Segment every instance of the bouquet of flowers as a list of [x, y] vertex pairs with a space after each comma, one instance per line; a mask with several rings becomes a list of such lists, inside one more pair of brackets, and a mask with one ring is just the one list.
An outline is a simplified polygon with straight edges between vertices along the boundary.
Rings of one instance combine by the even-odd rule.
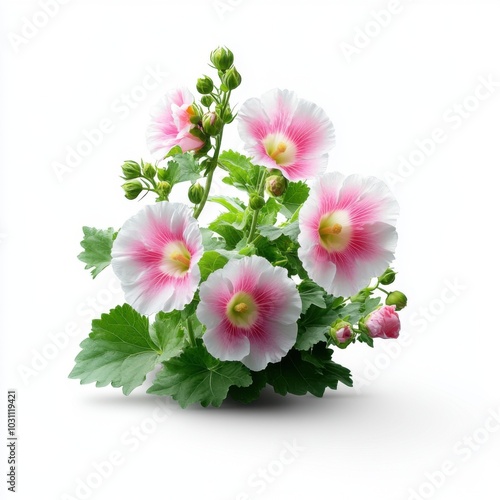
[[[333, 348], [343, 349], [357, 341], [373, 346], [373, 338], [389, 339], [399, 337], [400, 323], [397, 311], [407, 305], [404, 293], [380, 288], [393, 283], [396, 275], [391, 267], [397, 240], [395, 225], [399, 205], [384, 183], [373, 177], [326, 172], [329, 151], [335, 144], [334, 127], [323, 109], [287, 90], [273, 89], [259, 98], [248, 99], [237, 112], [231, 105], [232, 92], [242, 84], [230, 50], [219, 46], [209, 57], [218, 83], [207, 75], [197, 80], [198, 101], [186, 88], [170, 91], [153, 111], [146, 138], [154, 161], [126, 161], [122, 167], [124, 196], [132, 201], [141, 195], [157, 197], [124, 223], [119, 230], [84, 227], [83, 252], [78, 256], [94, 278], [109, 264], [120, 281], [126, 301], [92, 322], [91, 334], [83, 341], [70, 377], [101, 386], [121, 387], [125, 396], [145, 382], [147, 374], [161, 366], [148, 393], [173, 397], [183, 408], [193, 403], [218, 406], [228, 397], [246, 404], [256, 400], [264, 387], [270, 384], [278, 394], [322, 396], [327, 388], [336, 389], [339, 382], [352, 387], [351, 371], [332, 360]], [[236, 120], [247, 154], [222, 148], [224, 129]], [[208, 202], [222, 206], [221, 213], [204, 228], [197, 222]], [[222, 181], [242, 197], [210, 192], [215, 172], [223, 175]], [[168, 201], [177, 184], [186, 190], [186, 204]]]

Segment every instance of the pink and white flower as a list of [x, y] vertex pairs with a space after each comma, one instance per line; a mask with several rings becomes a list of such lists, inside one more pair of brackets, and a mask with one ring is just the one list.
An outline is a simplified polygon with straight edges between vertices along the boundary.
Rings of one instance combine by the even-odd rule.
[[401, 327], [399, 316], [394, 305], [389, 306], [385, 305], [374, 311], [367, 317], [364, 323], [367, 329], [371, 338], [394, 339], [398, 338]]
[[297, 334], [297, 321], [301, 313], [301, 299], [294, 282], [288, 277], [285, 268], [273, 267], [266, 259], [256, 256], [230, 261], [225, 267], [212, 273], [200, 287], [200, 303], [197, 310], [198, 319], [207, 327], [203, 340], [209, 353], [222, 360], [238, 360], [252, 370], [257, 371], [264, 369], [268, 363], [277, 362], [295, 345]]
[[193, 95], [186, 89], [182, 88], [173, 90], [166, 94], [160, 103], [153, 109], [151, 114], [152, 120], [148, 128], [147, 135], [147, 142], [151, 153], [159, 160], [163, 159], [170, 150], [176, 145], [180, 146], [183, 152], [200, 149], [204, 145], [204, 141], [190, 133], [195, 126], [190, 120], [196, 113], [193, 107], [194, 99]]
[[394, 226], [399, 209], [396, 200], [384, 183], [377, 178], [352, 175], [345, 177], [339, 173], [328, 173], [322, 177], [312, 186], [308, 200], [304, 203], [299, 216], [300, 235], [298, 239], [300, 246], [298, 254], [309, 276], [329, 293], [338, 296], [351, 296], [369, 284], [370, 279], [383, 273], [393, 259], [397, 241], [397, 234]]
[[322, 109], [313, 103], [299, 98], [291, 91], [275, 89], [264, 94], [261, 99], [251, 98], [244, 103], [238, 114], [239, 119], [238, 130], [247, 150], [254, 158], [256, 163], [272, 169], [279, 169], [288, 180], [296, 181], [316, 177], [325, 171], [328, 160], [328, 151], [335, 145], [335, 134], [333, 124]]
[[126, 301], [140, 313], [149, 315], [162, 311], [169, 312], [175, 309], [181, 309], [192, 301], [200, 279], [200, 272], [197, 264], [203, 254], [202, 237], [197, 221], [191, 216], [191, 209], [180, 203], [160, 202], [145, 207], [125, 222], [118, 234], [112, 248], [112, 268], [121, 282]]

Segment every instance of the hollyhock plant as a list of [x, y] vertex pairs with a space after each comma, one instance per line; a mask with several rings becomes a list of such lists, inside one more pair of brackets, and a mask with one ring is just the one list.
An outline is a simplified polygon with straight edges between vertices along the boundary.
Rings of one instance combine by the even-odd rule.
[[279, 169], [287, 179], [292, 181], [312, 179], [324, 172], [328, 161], [328, 151], [335, 145], [335, 136], [333, 124], [322, 109], [313, 103], [297, 97], [292, 91], [275, 89], [266, 93], [259, 99], [253, 98], [246, 101], [239, 112], [239, 132], [247, 150], [257, 163], [272, 169]]
[[197, 264], [203, 252], [201, 241], [202, 237], [196, 220], [192, 218], [190, 209], [185, 205], [178, 203], [160, 202], [155, 205], [147, 206], [124, 223], [113, 245], [111, 264], [115, 273], [121, 282], [126, 301], [140, 313], [148, 315], [161, 311], [169, 312], [175, 309], [181, 309], [192, 300], [200, 279], [200, 272]]
[[277, 362], [288, 352], [295, 343], [297, 335], [297, 321], [301, 312], [301, 300], [294, 282], [288, 277], [285, 268], [273, 267], [265, 258], [255, 256], [229, 262], [224, 268], [213, 273], [200, 288], [200, 303], [197, 310], [198, 320], [207, 327], [203, 339], [209, 353], [222, 360], [238, 360], [253, 371], [263, 370], [270, 362]]
[[[325, 390], [354, 384], [349, 370], [332, 360], [335, 351], [360, 342], [374, 348], [375, 339], [397, 338], [401, 326], [397, 310], [405, 308], [408, 299], [402, 291], [391, 289], [397, 274], [392, 267], [397, 237], [395, 227], [398, 205], [384, 183], [372, 177], [345, 176], [337, 172], [324, 174], [330, 149], [334, 144], [334, 127], [322, 109], [287, 90], [271, 90], [258, 99], [250, 97], [239, 110], [231, 102], [243, 79], [234, 64], [234, 54], [226, 47], [219, 47], [209, 54], [214, 76], [202, 75], [196, 81], [197, 99], [186, 89], [172, 90], [155, 110], [147, 139], [154, 159], [126, 160], [121, 166], [124, 198], [140, 204], [149, 196], [148, 203], [118, 229], [83, 228], [82, 252], [78, 256], [94, 278], [110, 266], [122, 284], [124, 302], [92, 321], [88, 337], [82, 341], [70, 378], [102, 386], [120, 387], [126, 396], [155, 375], [147, 393], [174, 398], [182, 408], [195, 403], [219, 407], [226, 398], [246, 404], [256, 400], [267, 385], [280, 394], [324, 396]], [[236, 118], [249, 156], [222, 147], [224, 131]], [[217, 194], [214, 179], [219, 173], [225, 188]]]
[[397, 234], [394, 225], [398, 212], [398, 205], [386, 185], [376, 178], [353, 175], [346, 177], [336, 172], [324, 175], [312, 186], [310, 195], [300, 212], [299, 219], [300, 232], [298, 240], [300, 245], [298, 255], [310, 277], [320, 285], [330, 294], [344, 296], [351, 296], [367, 285], [372, 278], [383, 273], [393, 259], [397, 240]]
[[179, 146], [183, 152], [197, 150], [204, 146], [204, 141], [192, 133], [196, 126], [190, 120], [196, 116], [196, 111], [193, 106], [194, 98], [190, 91], [184, 88], [180, 88], [171, 91], [165, 95], [161, 102], [154, 108], [151, 114], [151, 121], [147, 133], [147, 143], [152, 154], [159, 160], [163, 159], [174, 146]]
[[364, 324], [371, 338], [393, 339], [398, 338], [400, 332], [401, 326], [399, 317], [396, 311], [396, 306], [392, 305], [384, 305], [370, 314], [365, 320]]

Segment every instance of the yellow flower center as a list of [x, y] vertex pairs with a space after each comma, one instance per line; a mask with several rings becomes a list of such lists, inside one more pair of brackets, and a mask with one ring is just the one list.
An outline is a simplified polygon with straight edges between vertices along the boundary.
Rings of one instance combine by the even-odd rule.
[[278, 133], [279, 134], [269, 134], [263, 141], [264, 146], [267, 154], [272, 159], [280, 166], [287, 166], [292, 164], [295, 162], [296, 154], [296, 147], [291, 141], [282, 134]]
[[231, 299], [227, 305], [226, 312], [227, 317], [234, 326], [242, 328], [249, 328], [256, 322], [258, 315], [258, 308], [253, 298], [248, 294], [244, 292], [237, 292]]
[[189, 251], [182, 241], [170, 242], [165, 248], [163, 259], [161, 266], [161, 270], [165, 273], [175, 277], [182, 277], [190, 270], [191, 262], [191, 255]]
[[329, 252], [341, 252], [347, 247], [350, 241], [352, 232], [349, 216], [346, 211], [338, 210], [324, 215], [320, 220], [318, 231], [321, 245]]

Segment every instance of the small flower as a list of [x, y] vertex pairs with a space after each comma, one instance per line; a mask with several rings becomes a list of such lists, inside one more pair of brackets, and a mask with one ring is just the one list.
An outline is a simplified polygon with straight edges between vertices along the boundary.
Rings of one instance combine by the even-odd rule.
[[309, 197], [300, 211], [299, 220], [300, 233], [298, 239], [300, 246], [298, 254], [309, 276], [329, 293], [338, 296], [350, 296], [367, 286], [371, 278], [384, 272], [393, 259], [397, 240], [397, 235], [394, 225], [398, 210], [397, 203], [385, 184], [376, 178], [353, 175], [346, 177], [339, 173], [329, 173], [320, 178], [311, 188]]
[[176, 145], [180, 146], [183, 152], [200, 149], [204, 145], [204, 141], [190, 133], [195, 126], [190, 119], [198, 115], [198, 111], [194, 105], [194, 96], [186, 89], [176, 89], [169, 92], [157, 106], [152, 111], [152, 120], [148, 128], [147, 137], [148, 146], [152, 154], [158, 159], [163, 159], [170, 150]]
[[111, 264], [115, 273], [120, 280], [126, 301], [140, 313], [150, 315], [160, 311], [170, 312], [175, 309], [181, 309], [192, 301], [200, 279], [200, 272], [197, 264], [203, 254], [202, 237], [197, 221], [192, 217], [189, 207], [179, 203], [161, 202], [147, 206], [125, 222], [113, 244]]
[[247, 150], [254, 158], [257, 163], [272, 169], [279, 169], [288, 180], [296, 181], [316, 177], [325, 170], [328, 160], [328, 151], [334, 146], [335, 140], [334, 127], [324, 111], [315, 104], [297, 97], [294, 93], [287, 90], [274, 89], [264, 94], [261, 99], [253, 98], [246, 101], [239, 112], [239, 131]]
[[374, 311], [365, 319], [364, 324], [371, 338], [393, 339], [398, 338], [401, 327], [399, 316], [394, 305], [390, 306], [385, 305]]
[[294, 282], [288, 277], [285, 268], [274, 267], [262, 257], [252, 256], [237, 260], [232, 260], [222, 269], [215, 271], [200, 287], [200, 303], [197, 310], [198, 319], [208, 327], [203, 337], [207, 350], [214, 356], [222, 360], [238, 360], [254, 371], [262, 370], [271, 362], [278, 362], [294, 346], [297, 335], [297, 321], [301, 313], [301, 300]]

